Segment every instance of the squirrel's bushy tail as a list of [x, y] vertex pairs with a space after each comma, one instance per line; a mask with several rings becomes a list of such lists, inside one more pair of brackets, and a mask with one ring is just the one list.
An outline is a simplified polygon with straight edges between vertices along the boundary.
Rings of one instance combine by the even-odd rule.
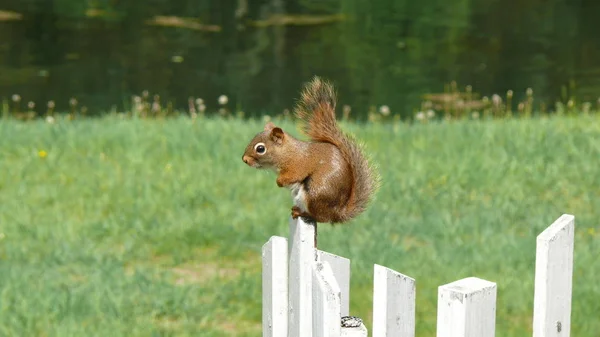
[[344, 157], [349, 159], [349, 163], [355, 183], [343, 215], [343, 221], [350, 220], [364, 211], [380, 184], [380, 177], [363, 152], [359, 143], [351, 136], [344, 133], [339, 127], [335, 118], [336, 94], [333, 86], [329, 83], [316, 76], [305, 85], [301, 93], [301, 97], [295, 109], [295, 115], [303, 121], [303, 132], [315, 142], [327, 142], [336, 146], [342, 153]]

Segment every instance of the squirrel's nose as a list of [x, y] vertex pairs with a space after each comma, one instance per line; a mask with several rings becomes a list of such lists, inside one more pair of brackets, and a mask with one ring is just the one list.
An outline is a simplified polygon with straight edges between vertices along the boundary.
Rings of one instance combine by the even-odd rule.
[[242, 159], [244, 162], [244, 163], [248, 164], [248, 157], [244, 155]]

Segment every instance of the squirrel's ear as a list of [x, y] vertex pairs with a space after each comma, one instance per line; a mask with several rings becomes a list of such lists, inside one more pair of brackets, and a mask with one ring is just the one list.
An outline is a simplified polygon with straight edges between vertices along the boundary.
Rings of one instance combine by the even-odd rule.
[[284, 133], [282, 129], [278, 127], [274, 127], [271, 131], [270, 136], [271, 140], [275, 143], [278, 144], [282, 144], [283, 142], [284, 137]]
[[264, 131], [269, 131], [269, 132], [273, 130], [276, 127], [274, 123], [272, 122], [267, 122], [264, 127]]

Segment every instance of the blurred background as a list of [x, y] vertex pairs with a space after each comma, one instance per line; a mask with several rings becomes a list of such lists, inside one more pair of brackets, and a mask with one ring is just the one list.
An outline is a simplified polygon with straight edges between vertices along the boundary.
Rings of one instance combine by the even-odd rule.
[[342, 128], [360, 139], [381, 174], [383, 183], [372, 205], [359, 217], [345, 226], [319, 225], [319, 249], [351, 259], [350, 314], [361, 317], [372, 332], [373, 263], [413, 276], [417, 283], [416, 311], [417, 337], [436, 336], [437, 287], [472, 275], [498, 283], [497, 336], [510, 337], [531, 336], [532, 330], [536, 237], [565, 212], [575, 216], [575, 255], [573, 271], [572, 336], [597, 337], [600, 330], [600, 172], [600, 0], [149, 0], [0, 0], [0, 336], [208, 336], [262, 336], [261, 247], [274, 235], [287, 237], [291, 202], [290, 191], [276, 187], [275, 174], [247, 167], [241, 157], [248, 142], [270, 120], [303, 140], [292, 110], [303, 83], [318, 75], [333, 82], [340, 94], [336, 112]]
[[537, 99], [552, 109], [555, 101], [567, 102], [570, 97], [594, 103], [600, 88], [600, 36], [597, 23], [600, 3], [593, 0], [461, 0], [451, 3], [441, 0], [418, 2], [403, 0], [366, 1], [362, 0], [221, 0], [84, 1], [68, 0], [3, 0], [0, 6], [0, 92], [4, 96], [19, 94], [24, 101], [45, 102], [53, 99], [58, 109], [68, 110], [69, 99], [74, 97], [92, 113], [128, 108], [131, 96], [145, 90], [180, 109], [187, 109], [189, 96], [198, 97], [215, 104], [219, 95], [228, 95], [230, 104], [249, 114], [280, 112], [291, 107], [301, 84], [316, 73], [339, 83], [340, 100], [362, 116], [372, 106], [386, 105], [406, 117], [419, 108], [424, 94], [442, 92], [453, 80], [462, 88], [468, 85], [483, 96], [504, 95], [509, 89], [514, 92], [514, 109], [526, 95], [526, 88], [534, 88]]

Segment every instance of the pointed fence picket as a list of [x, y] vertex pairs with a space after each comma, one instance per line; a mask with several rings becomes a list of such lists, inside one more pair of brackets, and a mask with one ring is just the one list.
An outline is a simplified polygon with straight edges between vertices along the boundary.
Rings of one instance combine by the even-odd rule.
[[[290, 239], [272, 236], [262, 249], [263, 337], [368, 337], [368, 331], [360, 318], [349, 316], [350, 260], [314, 248], [314, 226], [299, 219], [290, 219]], [[574, 240], [575, 221], [572, 215], [564, 214], [537, 237], [535, 275], [533, 337], [569, 337], [571, 308]], [[495, 337], [497, 283], [475, 277], [469, 277], [438, 287], [437, 337], [491, 337]], [[416, 282], [413, 278], [379, 265], [374, 265], [373, 310], [372, 337], [415, 337]]]

